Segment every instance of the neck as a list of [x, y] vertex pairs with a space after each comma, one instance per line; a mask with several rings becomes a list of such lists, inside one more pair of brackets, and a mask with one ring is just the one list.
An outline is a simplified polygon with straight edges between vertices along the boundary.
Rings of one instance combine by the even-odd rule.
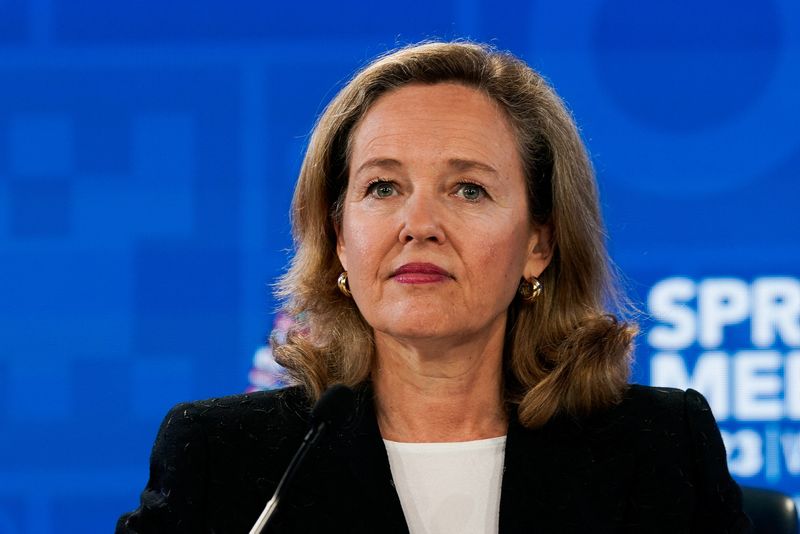
[[466, 339], [455, 343], [451, 340], [436, 341], [402, 340], [375, 332], [377, 364], [372, 376], [376, 400], [376, 410], [381, 434], [385, 439], [404, 442], [450, 442], [483, 439], [505, 435], [507, 431], [507, 416], [504, 406], [502, 388], [502, 351], [505, 327], [505, 321], [501, 321], [490, 332], [479, 339]]

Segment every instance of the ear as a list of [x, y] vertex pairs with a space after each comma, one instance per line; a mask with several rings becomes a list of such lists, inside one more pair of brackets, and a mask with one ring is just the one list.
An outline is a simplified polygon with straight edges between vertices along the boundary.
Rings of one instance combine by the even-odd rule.
[[528, 245], [529, 254], [526, 261], [523, 275], [526, 280], [533, 276], [539, 277], [552, 260], [554, 243], [553, 242], [553, 231], [550, 224], [534, 225]]
[[334, 223], [334, 228], [336, 235], [336, 252], [342, 266], [345, 271], [347, 270], [346, 249], [345, 242], [342, 229], [341, 228], [341, 224], [337, 223]]

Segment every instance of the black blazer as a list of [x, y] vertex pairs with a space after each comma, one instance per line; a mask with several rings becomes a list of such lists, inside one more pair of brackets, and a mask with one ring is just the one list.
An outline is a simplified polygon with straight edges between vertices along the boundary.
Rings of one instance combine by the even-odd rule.
[[[706, 400], [697, 392], [632, 385], [619, 405], [586, 418], [556, 417], [538, 430], [521, 427], [511, 409], [501, 493], [500, 533], [639, 532], [748, 532], [750, 523], [742, 511], [740, 490], [729, 474], [720, 434]], [[149, 480], [138, 509], [119, 518], [116, 533], [247, 533], [258, 517], [307, 430], [308, 402], [298, 387], [177, 405], [161, 425], [152, 453]], [[369, 385], [358, 390], [357, 413], [352, 428], [323, 438], [307, 458], [275, 517], [274, 532], [299, 533], [330, 532], [377, 533], [408, 533], [377, 424]]]

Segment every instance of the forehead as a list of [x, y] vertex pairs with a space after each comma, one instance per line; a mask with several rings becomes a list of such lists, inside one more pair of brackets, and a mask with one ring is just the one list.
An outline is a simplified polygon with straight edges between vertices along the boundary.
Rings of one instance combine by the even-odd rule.
[[384, 156], [383, 152], [398, 152], [397, 157], [408, 151], [438, 153], [447, 152], [449, 156], [476, 157], [521, 170], [516, 136], [504, 110], [490, 97], [482, 91], [456, 83], [440, 83], [431, 85], [413, 84], [401, 87], [383, 95], [375, 101], [355, 127], [350, 140], [350, 158], [352, 163], [360, 159]]

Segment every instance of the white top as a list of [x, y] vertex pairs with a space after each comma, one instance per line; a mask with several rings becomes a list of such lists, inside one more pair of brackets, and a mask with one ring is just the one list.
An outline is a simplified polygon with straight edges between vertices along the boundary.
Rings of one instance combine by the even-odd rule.
[[499, 532], [499, 507], [506, 436], [473, 441], [442, 443], [403, 443], [384, 440], [394, 482], [409, 529], [410, 534], [489, 534]]

